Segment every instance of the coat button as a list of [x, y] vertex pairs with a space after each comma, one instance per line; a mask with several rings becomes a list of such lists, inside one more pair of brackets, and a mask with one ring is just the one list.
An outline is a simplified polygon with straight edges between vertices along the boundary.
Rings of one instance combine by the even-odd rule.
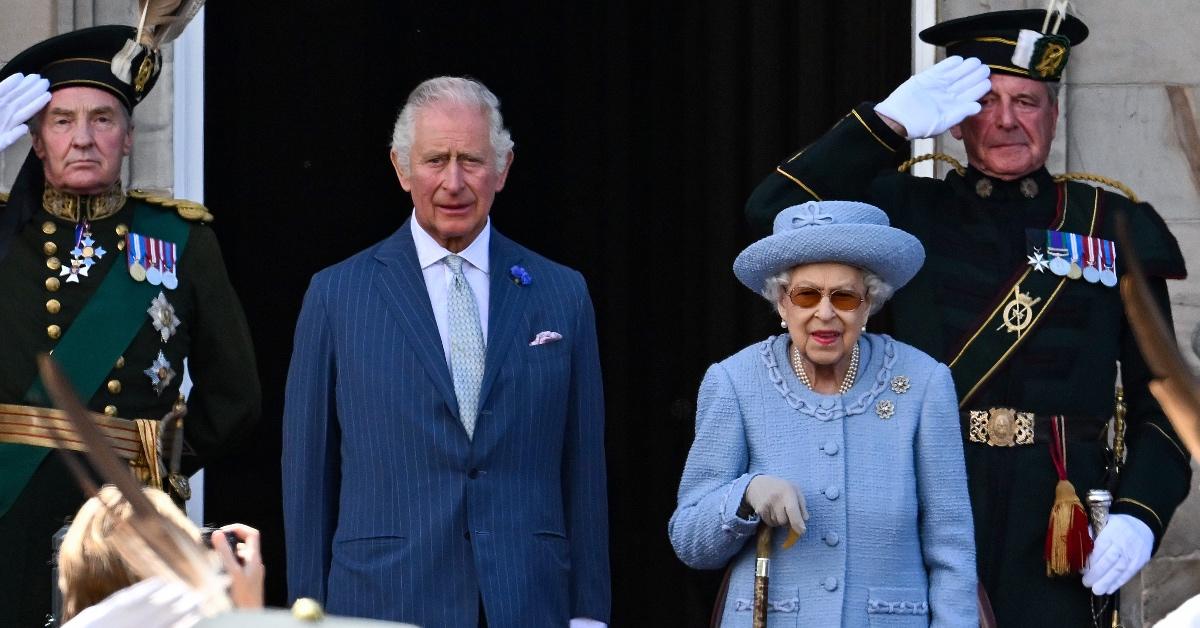
[[113, 368], [119, 369], [125, 367], [125, 357], [121, 356], [117, 358]]
[[60, 287], [60, 280], [56, 277], [48, 277], [45, 282], [45, 286], [48, 291], [53, 292], [58, 291]]
[[53, 271], [59, 271], [61, 267], [61, 261], [56, 257], [49, 257], [46, 262], [46, 267]]
[[47, 328], [47, 335], [50, 339], [55, 340], [59, 339], [61, 336], [61, 330], [60, 326], [56, 325], [49, 325]]
[[476, 479], [479, 477], [480, 473], [478, 469], [473, 468], [468, 471], [468, 478], [472, 479]]
[[836, 500], [840, 495], [840, 490], [837, 486], [826, 487], [823, 492], [826, 497], [830, 500]]
[[115, 228], [116, 235], [123, 237], [129, 233], [129, 230], [126, 224], [118, 224]]
[[468, 531], [464, 531], [463, 534], [463, 538], [466, 540], [470, 541], [470, 532]]
[[118, 411], [116, 405], [106, 405], [104, 409], [104, 414], [108, 416], [113, 416], [113, 417], [117, 416]]
[[61, 303], [56, 299], [51, 299], [46, 302], [46, 309], [48, 313], [52, 314], [56, 314], [60, 312], [61, 308]]
[[45, 221], [42, 226], [42, 232], [46, 235], [52, 235], [57, 231], [57, 227], [55, 223], [51, 221]]
[[822, 583], [822, 587], [827, 591], [831, 592], [835, 591], [838, 587], [838, 580], [834, 577], [826, 577]]
[[840, 449], [838, 444], [836, 441], [830, 440], [825, 443], [821, 448], [824, 453], [831, 456], [836, 455]]
[[57, 243], [50, 241], [46, 241], [43, 246], [44, 253], [48, 256], [56, 255], [57, 250]]
[[119, 394], [122, 390], [122, 385], [120, 381], [116, 379], [112, 379], [107, 382], [107, 390], [112, 394]]
[[837, 546], [840, 542], [840, 537], [837, 532], [830, 531], [825, 534], [824, 540], [827, 545], [831, 547]]

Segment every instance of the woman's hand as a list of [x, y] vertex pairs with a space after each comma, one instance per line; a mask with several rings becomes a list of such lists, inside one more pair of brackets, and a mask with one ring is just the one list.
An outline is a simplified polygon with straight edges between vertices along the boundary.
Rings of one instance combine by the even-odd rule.
[[743, 500], [769, 526], [789, 526], [798, 535], [803, 535], [806, 530], [805, 522], [809, 517], [802, 492], [791, 482], [775, 476], [760, 475], [753, 478], [747, 487]]
[[245, 609], [259, 609], [264, 607], [264, 588], [265, 572], [260, 549], [260, 532], [254, 528], [241, 524], [230, 524], [220, 528], [220, 532], [233, 532], [240, 541], [235, 549], [230, 546], [224, 534], [212, 534], [212, 544], [231, 579], [230, 596], [235, 607]]

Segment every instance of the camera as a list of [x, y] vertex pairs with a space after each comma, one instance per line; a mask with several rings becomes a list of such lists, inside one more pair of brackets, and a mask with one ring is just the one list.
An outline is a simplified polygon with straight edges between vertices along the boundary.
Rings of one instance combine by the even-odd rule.
[[[229, 546], [233, 551], [235, 558], [239, 564], [243, 564], [242, 558], [237, 554], [236, 550], [237, 546], [241, 541], [235, 533], [231, 531], [225, 531], [223, 533]], [[222, 532], [215, 528], [206, 526], [201, 529], [201, 539], [204, 546], [209, 549], [213, 549], [212, 538], [213, 534]]]

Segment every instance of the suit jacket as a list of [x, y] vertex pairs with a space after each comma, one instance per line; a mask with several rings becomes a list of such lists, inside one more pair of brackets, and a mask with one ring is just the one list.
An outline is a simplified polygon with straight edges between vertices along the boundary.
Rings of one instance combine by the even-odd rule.
[[782, 549], [786, 530], [774, 533], [767, 607], [769, 626], [970, 626], [977, 625], [975, 559], [970, 508], [954, 390], [949, 370], [925, 354], [886, 336], [866, 334], [858, 341], [862, 365], [853, 387], [844, 395], [821, 395], [806, 389], [789, 366], [786, 333], [752, 345], [709, 369], [700, 388], [695, 436], [680, 485], [678, 506], [668, 526], [675, 552], [687, 565], [705, 570], [732, 564], [721, 626], [751, 626], [756, 547], [753, 538], [760, 518], [741, 519], [736, 513], [751, 479], [765, 473], [793, 482], [801, 492], [809, 513], [806, 532], [792, 548]]
[[[608, 620], [610, 597], [602, 389], [592, 304], [582, 276], [492, 231], [489, 321], [485, 367], [473, 440], [469, 440], [459, 418], [455, 393], [414, 246], [411, 219], [387, 239], [313, 276], [299, 319], [287, 387], [283, 441], [284, 501], [290, 598], [315, 597], [332, 613], [412, 622], [429, 628], [475, 626], [481, 595], [491, 627], [566, 626], [570, 616]], [[533, 346], [528, 343], [542, 330], [561, 333], [560, 341]], [[527, 286], [514, 283], [509, 268], [522, 265], [533, 279]]]

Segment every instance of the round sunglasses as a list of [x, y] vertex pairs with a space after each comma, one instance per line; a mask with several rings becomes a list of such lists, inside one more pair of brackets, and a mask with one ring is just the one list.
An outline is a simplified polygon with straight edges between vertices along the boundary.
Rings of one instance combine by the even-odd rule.
[[835, 290], [827, 294], [823, 291], [812, 287], [797, 287], [788, 293], [789, 300], [796, 306], [804, 308], [811, 308], [817, 306], [824, 296], [828, 296], [830, 303], [835, 309], [848, 312], [856, 310], [866, 299], [857, 293], [849, 290]]

